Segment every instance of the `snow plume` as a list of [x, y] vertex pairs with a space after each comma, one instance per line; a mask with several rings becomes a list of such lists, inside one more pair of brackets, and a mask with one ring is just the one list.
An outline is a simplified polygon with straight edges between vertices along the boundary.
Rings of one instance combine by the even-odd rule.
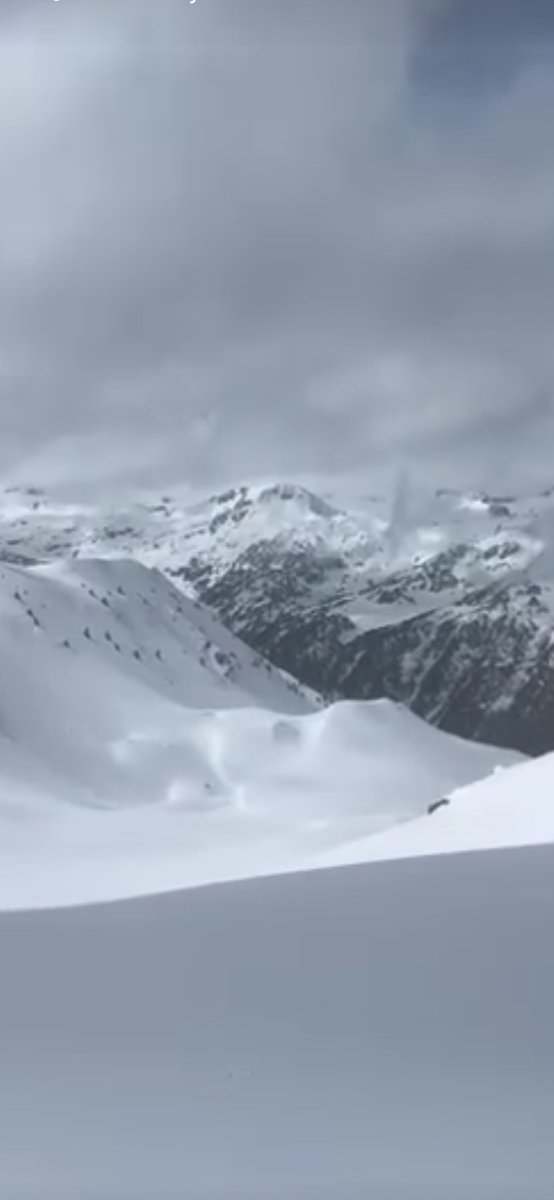
[[392, 498], [390, 519], [386, 535], [386, 547], [389, 560], [392, 563], [401, 551], [404, 539], [409, 531], [410, 511], [412, 491], [411, 479], [407, 468], [403, 468], [398, 475]]

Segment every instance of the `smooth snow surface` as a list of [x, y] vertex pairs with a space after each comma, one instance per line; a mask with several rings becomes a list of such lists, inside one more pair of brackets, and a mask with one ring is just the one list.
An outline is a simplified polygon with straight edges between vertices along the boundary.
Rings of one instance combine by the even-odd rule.
[[426, 811], [426, 806], [453, 788], [485, 776], [496, 764], [517, 761], [517, 756], [450, 738], [391, 703], [339, 704], [323, 709], [318, 698], [270, 667], [229, 634], [208, 611], [182, 595], [156, 572], [129, 562], [78, 561], [31, 569], [4, 566], [0, 571], [0, 669], [3, 687], [0, 717], [0, 908], [19, 908], [106, 900], [233, 878], [302, 868], [351, 843]]
[[431, 815], [410, 822], [326, 855], [325, 862], [346, 863], [392, 859], [423, 855], [459, 853], [465, 851], [535, 845], [554, 843], [554, 753], [505, 769], [497, 768], [492, 776], [464, 788], [456, 789], [450, 794], [448, 806], [442, 806]]
[[253, 881], [94, 908], [0, 915], [0, 1197], [8, 1200], [551, 1200], [554, 1175], [552, 1104], [554, 1081], [554, 850], [549, 848], [383, 864]]

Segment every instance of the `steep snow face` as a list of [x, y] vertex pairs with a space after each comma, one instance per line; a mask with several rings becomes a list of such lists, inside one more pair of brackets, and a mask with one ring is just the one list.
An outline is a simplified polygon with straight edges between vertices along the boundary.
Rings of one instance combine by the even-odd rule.
[[[3, 794], [9, 798], [7, 763], [22, 781], [40, 774], [46, 795], [90, 805], [135, 803], [163, 795], [161, 766], [148, 765], [149, 753], [161, 755], [163, 747], [187, 762], [186, 737], [182, 737], [183, 711], [237, 710], [258, 705], [278, 713], [296, 714], [316, 710], [319, 698], [287, 679], [243, 646], [203, 607], [181, 595], [162, 576], [133, 563], [81, 562], [30, 569], [7, 567], [0, 568], [0, 668], [3, 684], [1, 719]], [[202, 777], [202, 765], [198, 761], [191, 775]]]
[[315, 694], [288, 679], [245, 646], [200, 603], [183, 596], [162, 575], [133, 562], [83, 560], [23, 568], [0, 566], [0, 610], [5, 653], [27, 643], [30, 630], [33, 634], [33, 652], [50, 654], [58, 648], [72, 652], [65, 657], [66, 664], [85, 658], [133, 675], [134, 681], [152, 685], [168, 698], [185, 700], [196, 707], [213, 703], [220, 707], [237, 706], [256, 701], [293, 712], [308, 711], [320, 702]]
[[0, 914], [0, 1109], [0, 1195], [7, 1200], [229, 1200], [362, 1200], [551, 1200], [554, 1158], [551, 1124], [554, 1081], [554, 958], [552, 954], [554, 851], [552, 847], [316, 872], [67, 912]]
[[243, 646], [197, 603], [189, 600], [157, 573], [134, 563], [82, 561], [31, 568], [0, 568], [0, 671], [3, 683], [0, 717], [0, 907], [27, 907], [105, 899], [272, 871], [297, 869], [327, 848], [380, 830], [420, 812], [446, 790], [480, 776], [515, 757], [448, 738], [388, 702], [375, 705], [339, 704], [323, 710], [319, 698], [281, 675]]

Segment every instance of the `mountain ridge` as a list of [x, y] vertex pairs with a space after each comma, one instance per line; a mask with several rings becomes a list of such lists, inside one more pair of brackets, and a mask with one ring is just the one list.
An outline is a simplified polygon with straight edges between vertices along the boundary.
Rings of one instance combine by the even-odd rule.
[[526, 496], [455, 492], [452, 488], [418, 494], [401, 484], [389, 504], [376, 496], [344, 509], [333, 496], [320, 499], [312, 490], [296, 483], [266, 483], [231, 488], [191, 505], [189, 496], [165, 495], [123, 507], [101, 508], [57, 505], [36, 491], [4, 493], [0, 500], [0, 557], [43, 559], [62, 556], [130, 556], [156, 568], [217, 612], [224, 623], [261, 655], [328, 698], [369, 699], [388, 695], [446, 730], [535, 754], [554, 748], [549, 715], [554, 698], [554, 488]]

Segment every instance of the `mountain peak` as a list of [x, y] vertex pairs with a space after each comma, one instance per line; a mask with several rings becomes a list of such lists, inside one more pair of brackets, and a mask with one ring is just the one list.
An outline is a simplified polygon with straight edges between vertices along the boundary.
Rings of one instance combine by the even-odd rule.
[[262, 487], [255, 496], [257, 501], [266, 504], [271, 503], [294, 504], [302, 510], [323, 518], [337, 516], [338, 510], [313, 492], [301, 485], [289, 483], [285, 481]]

